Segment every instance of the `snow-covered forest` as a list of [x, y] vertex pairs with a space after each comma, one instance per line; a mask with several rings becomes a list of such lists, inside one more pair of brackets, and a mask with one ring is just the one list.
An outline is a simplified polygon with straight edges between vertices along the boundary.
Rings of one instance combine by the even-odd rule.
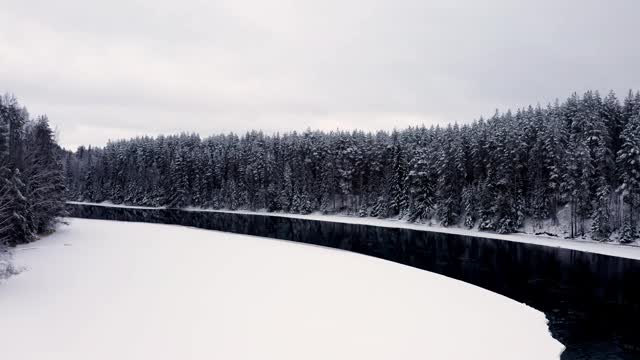
[[[293, 213], [337, 212], [367, 217], [402, 217], [411, 221], [437, 220], [443, 226], [459, 225], [504, 233], [516, 232], [527, 220], [539, 225], [567, 221], [571, 237], [588, 234], [597, 239], [619, 238], [623, 242], [633, 241], [637, 236], [640, 200], [640, 92], [630, 92], [621, 102], [612, 91], [604, 98], [596, 91], [589, 91], [581, 96], [574, 94], [564, 102], [503, 112], [468, 124], [443, 127], [420, 127], [373, 133], [358, 131], [310, 131], [268, 135], [254, 130], [241, 136], [235, 134], [215, 135], [203, 139], [194, 134], [138, 138], [111, 142], [103, 148], [83, 147], [64, 155], [69, 199], [98, 202], [106, 201], [135, 205], [263, 210]], [[570, 216], [558, 217], [560, 211]]]
[[20, 105], [13, 96], [7, 95], [0, 98], [0, 253], [4, 247], [28, 242], [34, 239], [36, 235], [51, 231], [60, 216], [64, 215], [65, 197], [65, 187], [64, 170], [61, 160], [61, 150], [56, 142], [46, 116], [31, 118], [26, 109]]

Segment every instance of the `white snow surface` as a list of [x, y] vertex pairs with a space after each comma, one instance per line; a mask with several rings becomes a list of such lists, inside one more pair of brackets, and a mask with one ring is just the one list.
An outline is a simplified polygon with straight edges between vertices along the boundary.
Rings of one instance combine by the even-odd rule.
[[515, 359], [530, 360], [558, 359], [564, 347], [549, 334], [544, 316], [541, 312], [507, 298], [459, 281], [402, 265], [344, 251], [269, 239], [176, 226], [79, 219], [69, 219], [70, 225], [38, 241], [15, 249], [13, 262], [28, 269], [0, 284], [0, 333], [2, 358], [16, 359], [293, 359]]
[[[368, 225], [383, 227], [401, 228], [478, 237], [488, 238], [562, 248], [632, 259], [640, 260], [640, 246], [634, 245], [625, 245], [614, 243], [607, 243], [586, 239], [567, 239], [552, 236], [516, 233], [517, 234], [501, 234], [473, 229], [454, 227], [446, 227], [430, 224], [411, 223], [400, 219], [382, 219], [367, 217], [358, 217], [346, 215], [327, 215], [316, 213], [307, 215], [238, 210], [218, 210], [189, 207], [186, 211], [200, 211], [230, 213], [284, 217], [334, 222]], [[159, 208], [118, 205], [109, 203], [68, 202], [72, 204], [145, 209], [163, 209]]]

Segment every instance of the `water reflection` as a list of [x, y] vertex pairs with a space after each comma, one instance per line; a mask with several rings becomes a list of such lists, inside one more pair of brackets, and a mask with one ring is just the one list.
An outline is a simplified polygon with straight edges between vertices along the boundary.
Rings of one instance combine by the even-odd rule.
[[194, 212], [172, 209], [133, 209], [69, 204], [68, 209], [72, 216], [84, 218], [186, 225], [200, 228], [267, 237], [338, 248], [393, 261], [441, 274], [473, 284], [527, 304], [544, 312], [549, 320], [551, 334], [567, 347], [561, 359], [640, 359], [640, 338], [638, 328], [640, 321], [640, 261], [563, 249], [491, 239], [420, 231], [269, 216], [208, 212]]

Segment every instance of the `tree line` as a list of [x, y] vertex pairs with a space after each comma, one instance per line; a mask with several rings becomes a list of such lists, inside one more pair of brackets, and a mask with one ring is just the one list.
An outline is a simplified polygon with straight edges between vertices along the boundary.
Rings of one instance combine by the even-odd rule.
[[60, 216], [65, 215], [65, 188], [64, 169], [61, 159], [62, 151], [56, 142], [46, 116], [31, 118], [26, 108], [20, 105], [13, 95], [5, 95], [0, 98], [0, 251], [9, 246], [13, 246], [34, 240], [37, 235], [52, 231]]
[[590, 234], [597, 239], [620, 238], [624, 243], [637, 239], [640, 198], [640, 92], [630, 92], [621, 103], [612, 91], [604, 98], [595, 90], [581, 96], [574, 94], [563, 102], [503, 112], [468, 124], [430, 127], [413, 127], [402, 130], [370, 132], [356, 131], [310, 131], [268, 135], [258, 131], [251, 131], [241, 136], [231, 133], [201, 138], [194, 134], [137, 138], [109, 142], [104, 148], [80, 147], [74, 152], [65, 151], [64, 160], [69, 197], [81, 201], [122, 203], [135, 205], [263, 210], [305, 214], [316, 211], [376, 217], [401, 217], [410, 221], [436, 220], [443, 226], [460, 225], [505, 233], [517, 232], [527, 220], [541, 228], [546, 224], [565, 224], [571, 237]]

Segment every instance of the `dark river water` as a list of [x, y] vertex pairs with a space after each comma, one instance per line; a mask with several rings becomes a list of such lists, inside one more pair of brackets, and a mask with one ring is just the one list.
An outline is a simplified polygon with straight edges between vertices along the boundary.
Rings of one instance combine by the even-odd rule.
[[553, 336], [566, 346], [562, 359], [640, 359], [640, 261], [565, 249], [491, 239], [414, 230], [288, 218], [283, 217], [212, 212], [187, 211], [174, 209], [136, 209], [68, 204], [71, 217], [184, 225], [206, 229], [273, 238], [343, 249], [392, 261], [437, 273], [473, 284], [527, 304], [545, 313]]

